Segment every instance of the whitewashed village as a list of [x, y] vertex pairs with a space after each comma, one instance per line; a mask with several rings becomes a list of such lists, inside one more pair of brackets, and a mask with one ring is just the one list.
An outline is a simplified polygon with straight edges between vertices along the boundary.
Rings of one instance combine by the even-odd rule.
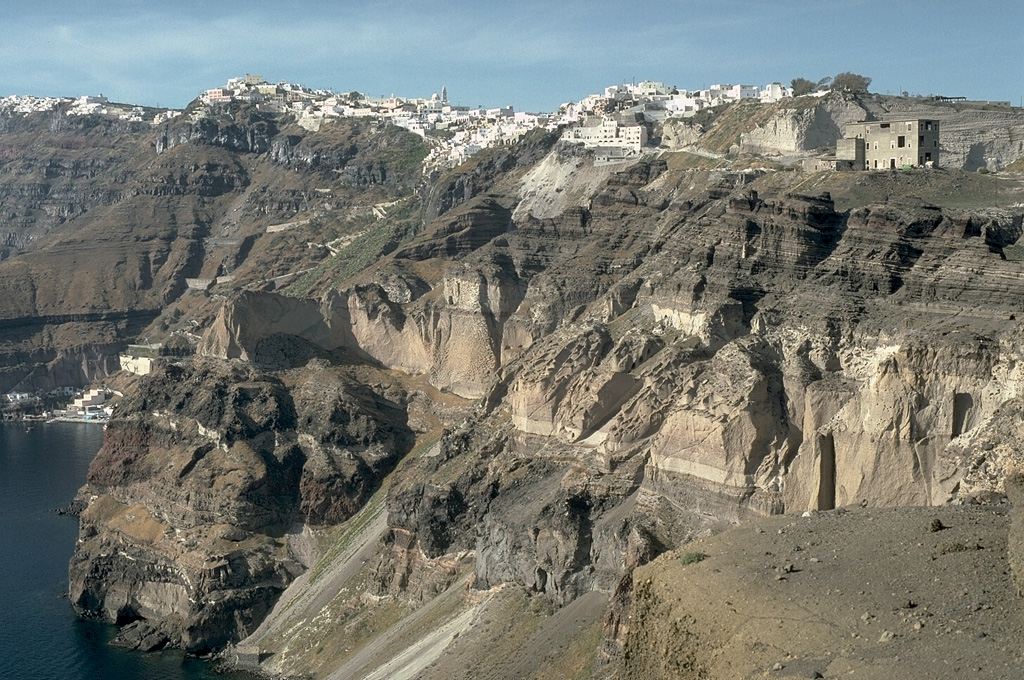
[[[554, 130], [564, 126], [564, 139], [596, 149], [598, 162], [619, 160], [640, 154], [648, 143], [647, 124], [675, 117], [688, 118], [703, 110], [739, 101], [769, 103], [793, 96], [793, 89], [776, 82], [762, 86], [717, 84], [704, 89], [688, 90], [649, 80], [608, 87], [577, 102], [563, 103], [555, 113], [516, 112], [511, 105], [492, 108], [460, 106], [451, 102], [446, 87], [428, 97], [370, 96], [357, 92], [339, 93], [283, 81], [271, 84], [258, 74], [229, 79], [225, 85], [203, 91], [197, 99], [205, 106], [213, 107], [237, 101], [252, 104], [269, 113], [293, 113], [299, 125], [314, 131], [337, 117], [365, 117], [396, 125], [424, 137], [433, 147], [424, 163], [427, 170], [456, 167], [484, 148], [515, 143], [526, 133], [538, 127]], [[0, 97], [0, 111], [23, 113], [50, 111], [60, 105], [66, 106], [68, 115], [108, 115], [128, 121], [159, 125], [185, 113], [174, 109], [152, 109], [113, 103], [102, 95], [73, 98], [46, 98], [18, 96]]]
[[647, 124], [673, 117], [690, 117], [704, 109], [742, 101], [774, 102], [793, 95], [793, 89], [774, 82], [762, 88], [748, 85], [716, 85], [700, 90], [687, 90], [649, 80], [607, 87], [602, 93], [592, 94], [577, 102], [564, 103], [553, 113], [515, 112], [512, 106], [492, 108], [460, 106], [451, 102], [446, 87], [426, 98], [372, 97], [357, 92], [337, 93], [327, 90], [314, 90], [292, 83], [267, 83], [260, 75], [248, 74], [243, 78], [231, 78], [225, 86], [204, 91], [199, 99], [210, 105], [241, 101], [252, 103], [269, 112], [292, 112], [298, 116], [299, 124], [310, 129], [318, 129], [324, 122], [337, 117], [369, 117], [407, 129], [431, 141], [432, 151], [424, 162], [426, 170], [454, 168], [482, 149], [515, 143], [526, 133], [538, 127], [554, 130], [565, 127], [564, 139], [597, 149], [598, 163], [639, 155], [647, 145]]
[[[561, 139], [593, 150], [596, 165], [626, 161], [653, 150], [649, 145], [650, 124], [693, 117], [702, 111], [734, 103], [771, 104], [794, 96], [793, 88], [774, 81], [764, 86], [719, 84], [693, 91], [650, 80], [609, 86], [576, 102], [565, 102], [553, 113], [516, 112], [511, 105], [492, 108], [460, 106], [451, 101], [446, 87], [428, 97], [372, 96], [357, 92], [340, 93], [283, 81], [272, 84], [256, 73], [229, 79], [225, 85], [202, 91], [190, 113], [172, 109], [156, 109], [113, 103], [102, 95], [73, 98], [45, 98], [26, 96], [0, 97], [0, 112], [25, 113], [47, 111], [63, 105], [68, 115], [107, 115], [127, 121], [160, 125], [181, 115], [202, 116], [211, 108], [242, 101], [268, 113], [293, 114], [300, 126], [313, 131], [337, 118], [370, 118], [406, 129], [423, 137], [432, 148], [423, 165], [426, 172], [443, 171], [457, 166], [485, 148], [515, 143], [532, 129], [563, 130]], [[804, 161], [803, 170], [857, 170], [939, 166], [939, 121], [909, 119], [901, 121], [911, 132], [899, 149], [907, 151], [891, 157], [884, 151], [897, 148], [897, 136], [890, 140], [890, 130], [866, 124], [846, 131], [846, 138], [862, 140], [840, 143], [835, 153]], [[808, 96], [827, 96], [829, 89], [820, 87]], [[912, 151], [916, 138], [918, 153]]]

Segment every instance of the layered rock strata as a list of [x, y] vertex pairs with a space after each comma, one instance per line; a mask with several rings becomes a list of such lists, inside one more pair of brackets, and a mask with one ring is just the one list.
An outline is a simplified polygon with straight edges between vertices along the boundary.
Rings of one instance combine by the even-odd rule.
[[413, 441], [405, 422], [404, 391], [383, 386], [381, 394], [316, 360], [294, 375], [278, 376], [259, 373], [243, 365], [200, 362], [193, 366], [167, 368], [145, 384], [143, 393], [120, 407], [118, 419], [109, 423], [103, 447], [90, 467], [78, 545], [70, 567], [70, 599], [77, 610], [121, 624], [142, 618], [159, 629], [169, 642], [195, 652], [214, 650], [253, 631], [281, 591], [306, 568], [291, 544], [303, 525], [334, 524], [348, 519], [362, 506]]
[[[535, 145], [520, 154], [503, 150], [508, 174], [480, 178], [471, 167], [447, 177], [428, 203], [436, 214], [421, 232], [339, 286], [323, 279], [317, 300], [252, 290], [233, 293], [212, 313], [195, 361], [157, 375], [118, 413], [90, 476], [82, 539], [72, 566], [72, 597], [77, 606], [115, 620], [158, 620], [169, 640], [196, 651], [243, 639], [309, 560], [290, 552], [292, 523], [332, 525], [351, 519], [387, 475], [386, 525], [364, 565], [311, 601], [326, 604], [350, 587], [337, 621], [361, 621], [388, 607], [428, 607], [471, 571], [475, 592], [515, 585], [558, 607], [597, 591], [615, 598], [605, 619], [606, 652], [614, 657], [630, 633], [631, 571], [669, 549], [752, 517], [842, 507], [940, 504], [993, 490], [1017, 458], [1022, 368], [1017, 342], [1023, 273], [1012, 252], [1022, 232], [1019, 211], [964, 214], [897, 197], [840, 212], [829, 194], [802, 195], [776, 173], [684, 171], [656, 158], [602, 172], [561, 148], [538, 163]], [[437, 415], [447, 400], [473, 400], [457, 417]], [[430, 399], [414, 398], [414, 384], [431, 393]]]

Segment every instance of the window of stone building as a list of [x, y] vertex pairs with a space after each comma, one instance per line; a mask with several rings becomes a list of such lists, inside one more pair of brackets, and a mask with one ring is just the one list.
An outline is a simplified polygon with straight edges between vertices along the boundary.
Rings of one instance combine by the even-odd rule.
[[904, 148], [906, 145], [906, 137], [902, 135], [900, 135], [897, 139], [897, 146], [900, 148]]

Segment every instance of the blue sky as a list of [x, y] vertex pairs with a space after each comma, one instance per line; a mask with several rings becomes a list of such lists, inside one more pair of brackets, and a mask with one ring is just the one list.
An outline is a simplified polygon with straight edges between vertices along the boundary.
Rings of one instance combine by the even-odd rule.
[[102, 93], [114, 101], [181, 107], [205, 89], [223, 84], [229, 77], [258, 72], [270, 81], [288, 80], [310, 86], [381, 95], [426, 96], [446, 85], [452, 101], [466, 105], [514, 105], [517, 110], [547, 111], [615, 83], [651, 78], [691, 90], [715, 83], [763, 84], [803, 77], [814, 80], [846, 70], [871, 77], [874, 92], [958, 95], [1020, 103], [1024, 92], [1024, 4], [1018, 0], [699, 0], [570, 1], [514, 0], [353, 1], [173, 0], [146, 2], [135, 0], [3, 0], [0, 18], [0, 94], [73, 95]]

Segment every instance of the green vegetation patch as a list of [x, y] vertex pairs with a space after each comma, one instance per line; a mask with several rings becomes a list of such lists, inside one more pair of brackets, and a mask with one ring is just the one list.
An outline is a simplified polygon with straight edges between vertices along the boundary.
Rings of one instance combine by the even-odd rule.
[[1003, 247], [1003, 254], [1007, 261], [1016, 262], [1024, 262], [1024, 245], [1018, 243]]
[[404, 177], [419, 174], [423, 162], [429, 153], [429, 148], [422, 138], [413, 133], [391, 135], [381, 145], [376, 154], [379, 164]]
[[702, 552], [696, 551], [688, 552], [682, 555], [680, 562], [683, 566], [701, 562], [709, 556]]
[[420, 204], [418, 200], [411, 199], [394, 207], [386, 219], [378, 221], [332, 256], [298, 278], [283, 290], [284, 294], [298, 297], [312, 295], [317, 287], [325, 285], [338, 287], [351, 277], [359, 273], [410, 240], [421, 230]]
[[903, 198], [917, 198], [929, 204], [943, 208], [968, 209], [1010, 207], [1024, 201], [1024, 183], [1017, 179], [950, 169], [913, 169], [905, 171], [834, 172], [828, 171], [810, 174], [788, 191], [811, 195], [829, 191], [838, 211]]

